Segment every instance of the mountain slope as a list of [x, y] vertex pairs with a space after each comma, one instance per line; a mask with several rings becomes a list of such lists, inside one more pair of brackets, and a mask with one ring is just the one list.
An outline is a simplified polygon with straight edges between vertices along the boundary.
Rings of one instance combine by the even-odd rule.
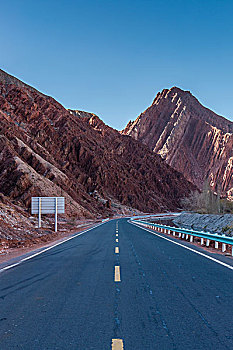
[[117, 131], [105, 125], [98, 117], [91, 113], [67, 110], [54, 99], [43, 94], [6, 73], [0, 70], [0, 192], [14, 202], [29, 209], [31, 196], [39, 195], [46, 196], [62, 195], [66, 197], [67, 214], [82, 217], [96, 217], [100, 215], [110, 215], [121, 212], [127, 207], [135, 208], [140, 211], [156, 211], [171, 210], [178, 207], [180, 198], [188, 194], [194, 187], [179, 173], [170, 167], [157, 155], [150, 151], [147, 147], [127, 136], [122, 135]]
[[174, 86], [171, 90], [166, 89], [158, 93], [151, 106], [145, 111], [133, 122], [129, 122], [122, 134], [129, 135], [149, 146], [155, 153], [160, 154], [167, 163], [175, 169], [183, 173], [186, 178], [201, 189], [205, 180], [208, 180], [214, 191], [221, 191], [222, 195], [232, 198], [233, 194], [233, 123], [202, 106], [194, 96], [188, 91], [184, 91]]

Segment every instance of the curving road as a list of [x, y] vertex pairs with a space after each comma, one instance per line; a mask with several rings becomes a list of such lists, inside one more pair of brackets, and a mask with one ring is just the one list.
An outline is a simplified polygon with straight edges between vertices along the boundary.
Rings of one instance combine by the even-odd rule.
[[107, 222], [80, 235], [0, 273], [0, 350], [22, 349], [26, 350], [63, 349], [86, 350], [122, 350], [209, 349], [233, 349], [233, 319], [231, 313], [233, 309], [233, 271], [229, 268], [184, 248], [187, 245], [197, 251], [202, 251], [208, 256], [212, 256], [232, 266], [232, 258], [208, 253], [186, 242], [180, 243], [184, 246], [173, 244], [178, 241], [170, 236], [168, 241], [163, 234], [155, 235], [151, 232], [128, 223], [126, 218]]

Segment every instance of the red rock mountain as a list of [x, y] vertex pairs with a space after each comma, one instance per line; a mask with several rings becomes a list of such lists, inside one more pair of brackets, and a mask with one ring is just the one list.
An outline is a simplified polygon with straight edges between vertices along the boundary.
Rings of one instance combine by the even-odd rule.
[[117, 131], [105, 125], [96, 115], [80, 111], [67, 110], [54, 99], [41, 93], [6, 73], [0, 70], [0, 193], [15, 205], [29, 209], [31, 196], [66, 196], [67, 214], [82, 217], [96, 217], [100, 215], [111, 215], [115, 213], [123, 212], [128, 208], [134, 208], [140, 211], [151, 212], [177, 209], [180, 199], [187, 194], [195, 187], [185, 179], [183, 175], [173, 169], [148, 147], [128, 136], [122, 135]]
[[201, 189], [205, 180], [208, 180], [214, 191], [221, 190], [222, 195], [227, 196], [233, 199], [233, 123], [202, 106], [196, 98], [188, 91], [184, 91], [174, 86], [171, 90], [166, 89], [158, 93], [151, 106], [145, 111], [133, 122], [130, 121], [122, 133], [142, 142], [147, 145], [156, 153], [162, 156], [170, 166], [184, 174], [187, 179]]

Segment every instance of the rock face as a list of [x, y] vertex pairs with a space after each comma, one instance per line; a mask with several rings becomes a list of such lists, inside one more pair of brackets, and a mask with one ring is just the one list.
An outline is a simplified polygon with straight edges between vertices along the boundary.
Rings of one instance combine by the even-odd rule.
[[186, 213], [182, 213], [173, 220], [173, 221], [178, 227], [182, 227], [201, 231], [203, 230], [207, 232], [222, 234], [233, 236], [233, 218], [232, 214], [219, 215], [211, 214]]
[[221, 191], [221, 194], [229, 198], [233, 199], [233, 123], [202, 106], [194, 96], [188, 91], [184, 91], [176, 87], [174, 87], [169, 90], [166, 89], [158, 93], [151, 106], [144, 112], [133, 122], [130, 121], [127, 126], [122, 132], [122, 134], [129, 135], [149, 146], [150, 149], [162, 156], [170, 166], [182, 173], [191, 182], [201, 189], [206, 178], [215, 192]]
[[122, 135], [117, 131], [107, 126], [95, 114], [79, 111], [67, 110], [54, 99], [43, 94], [6, 73], [0, 70], [0, 192], [11, 202], [29, 210], [31, 196], [65, 196], [67, 215], [89, 218], [126, 212], [130, 208], [134, 208], [140, 211], [151, 212], [177, 209], [180, 198], [188, 194], [195, 187], [180, 174], [174, 170], [156, 154], [150, 151], [148, 147], [128, 136]]

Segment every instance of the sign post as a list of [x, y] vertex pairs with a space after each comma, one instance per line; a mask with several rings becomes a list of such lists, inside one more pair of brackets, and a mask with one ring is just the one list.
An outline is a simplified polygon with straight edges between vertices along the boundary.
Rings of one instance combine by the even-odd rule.
[[58, 203], [57, 198], [56, 196], [55, 201], [55, 232], [57, 232], [57, 216], [58, 206], [57, 203], [58, 205], [57, 201]]
[[38, 214], [38, 226], [40, 229], [41, 225], [41, 215], [44, 214], [54, 214], [55, 216], [55, 232], [57, 232], [58, 220], [58, 214], [63, 213], [65, 213], [65, 201], [64, 197], [32, 197], [31, 204], [31, 213], [34, 214]]
[[38, 205], [39, 203], [38, 214], [38, 226], [40, 229], [41, 225], [41, 198], [39, 198]]

